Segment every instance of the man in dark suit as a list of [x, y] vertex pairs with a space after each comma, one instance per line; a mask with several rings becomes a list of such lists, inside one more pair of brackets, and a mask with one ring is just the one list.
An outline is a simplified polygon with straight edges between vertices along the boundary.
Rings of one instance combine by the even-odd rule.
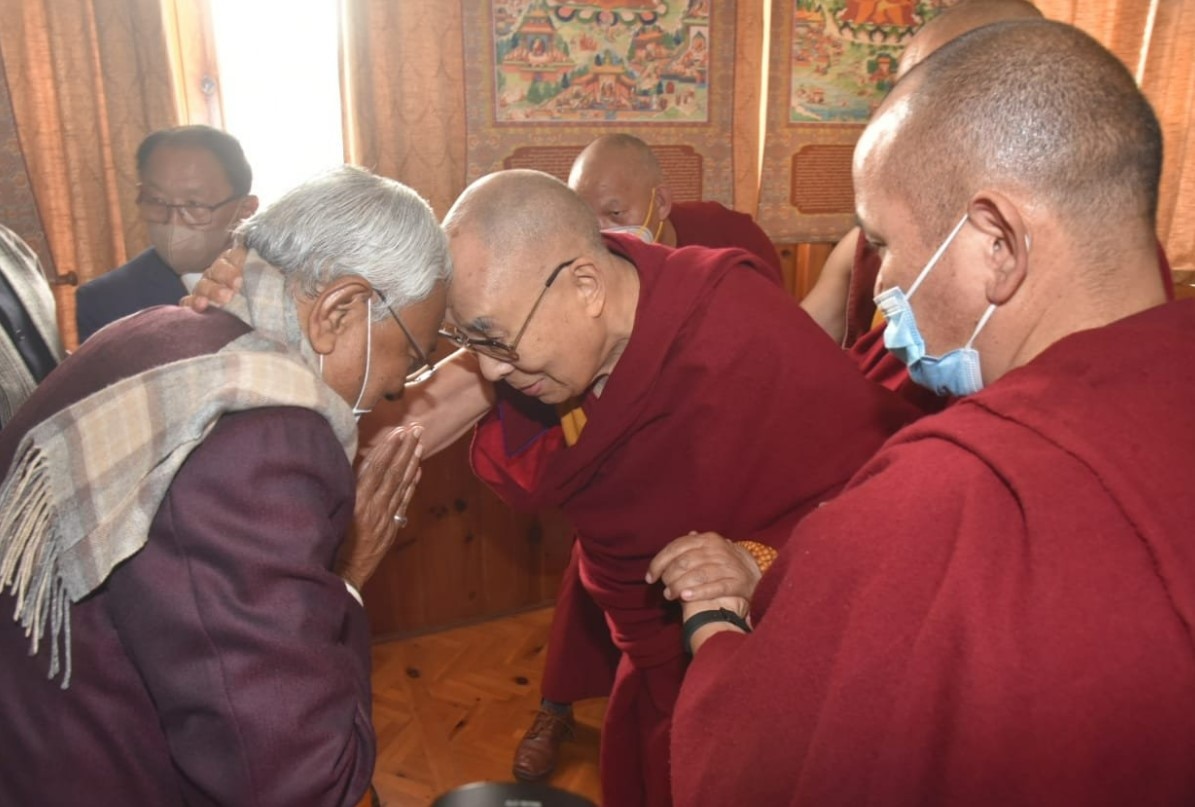
[[112, 321], [152, 306], [178, 303], [202, 272], [229, 245], [232, 229], [257, 209], [259, 199], [251, 194], [252, 172], [238, 141], [227, 133], [207, 126], [195, 125], [156, 131], [140, 144], [136, 157], [139, 180], [138, 204], [152, 246], [120, 267], [79, 287], [77, 294], [77, 324], [80, 343]]
[[132, 315], [97, 334], [43, 381], [0, 438], [0, 611], [11, 617], [0, 622], [0, 804], [179, 805], [355, 805], [370, 786], [376, 745], [371, 719], [369, 630], [358, 592], [396, 536], [418, 470], [418, 433], [397, 434], [389, 456], [372, 455], [396, 482], [376, 491], [354, 482], [355, 419], [383, 396], [399, 396], [410, 373], [424, 371], [444, 313], [449, 264], [446, 241], [427, 202], [398, 183], [347, 165], [286, 194], [268, 210], [245, 223], [238, 237], [250, 251], [241, 295], [226, 309], [201, 313], [166, 305]]

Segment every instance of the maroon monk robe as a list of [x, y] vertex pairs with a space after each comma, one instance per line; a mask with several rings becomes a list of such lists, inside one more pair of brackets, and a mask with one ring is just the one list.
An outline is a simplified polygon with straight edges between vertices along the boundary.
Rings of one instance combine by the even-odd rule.
[[1162, 305], [1103, 328], [1073, 334], [981, 392], [913, 425], [892, 439], [837, 499], [802, 521], [756, 592], [753, 635], [719, 633], [701, 647], [687, 674], [674, 719], [674, 786], [677, 803], [688, 805], [764, 804], [857, 805], [1195, 805], [1195, 512], [1195, 417], [1195, 300]]
[[677, 239], [676, 248], [688, 246], [704, 246], [712, 248], [734, 248], [745, 249], [757, 256], [766, 264], [767, 270], [765, 274], [779, 286], [784, 286], [780, 259], [774, 244], [750, 215], [730, 209], [716, 202], [708, 201], [674, 203], [669, 214]]
[[[574, 547], [557, 594], [547, 648], [541, 689], [544, 697], [559, 704], [609, 695], [621, 653], [611, 641], [604, 613], [583, 588], [579, 576], [579, 551]], [[670, 216], [677, 236], [677, 247], [692, 246], [745, 249], [760, 258], [769, 268], [768, 277], [783, 288], [783, 279], [779, 256], [772, 241], [749, 215], [731, 210], [715, 202], [674, 203]]]
[[605, 802], [622, 806], [669, 804], [668, 735], [672, 706], [685, 665], [680, 645], [679, 609], [665, 602], [660, 588], [643, 581], [649, 561], [665, 544], [689, 531], [713, 529], [742, 538], [793, 520], [833, 495], [882, 441], [916, 414], [895, 396], [863, 379], [851, 363], [784, 291], [768, 281], [756, 258], [741, 250], [669, 249], [607, 235], [607, 245], [637, 266], [641, 285], [634, 331], [600, 398], [590, 395], [584, 404], [588, 423], [575, 445], [566, 448], [552, 409], [535, 416], [538, 403], [504, 391], [499, 404], [477, 427], [473, 445], [473, 470], [511, 504], [526, 510], [560, 506], [578, 531], [581, 580], [605, 612], [615, 643], [623, 650], [602, 733], [602, 783]]

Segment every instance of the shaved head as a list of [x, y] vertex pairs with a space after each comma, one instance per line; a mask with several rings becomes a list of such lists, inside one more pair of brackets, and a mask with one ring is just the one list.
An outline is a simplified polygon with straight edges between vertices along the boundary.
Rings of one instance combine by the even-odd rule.
[[661, 184], [663, 176], [659, 163], [649, 146], [642, 140], [629, 134], [617, 133], [599, 137], [589, 144], [576, 158], [570, 172], [568, 186], [576, 190], [615, 168], [625, 172], [629, 176], [636, 177], [648, 186]]
[[576, 194], [556, 178], [535, 170], [504, 170], [473, 182], [454, 203], [443, 223], [455, 269], [447, 300], [452, 324], [475, 346], [481, 371], [490, 382], [504, 381], [524, 394], [554, 405], [583, 394], [612, 370], [631, 335], [638, 298], [638, 276], [633, 264], [606, 249], [595, 215]]
[[1089, 35], [1062, 23], [1039, 20], [986, 25], [942, 46], [895, 88], [865, 132], [856, 155], [856, 181], [882, 176], [916, 212], [928, 242], [943, 237], [979, 189], [1015, 193], [1063, 220], [1075, 237], [1097, 250], [1115, 234], [1117, 222], [1154, 223], [1161, 162], [1161, 134], [1154, 112], [1124, 65]]
[[445, 217], [443, 227], [451, 242], [462, 235], [479, 242], [495, 260], [487, 263], [487, 281], [504, 283], [524, 273], [537, 271], [538, 262], [526, 260], [529, 255], [539, 256], [562, 242], [571, 243], [591, 249], [605, 251], [594, 215], [580, 198], [561, 181], [545, 173], [529, 170], [506, 170], [485, 176], [472, 183], [458, 198]]
[[661, 168], [650, 147], [637, 137], [625, 134], [612, 134], [597, 138], [578, 155], [570, 171], [569, 185], [597, 217], [601, 228], [642, 227], [650, 232], [653, 239], [675, 246], [675, 231], [667, 220], [671, 210], [672, 198]]
[[1044, 16], [1032, 3], [1025, 0], [963, 0], [927, 23], [911, 40], [901, 56], [897, 74], [897, 80], [939, 48], [956, 38], [980, 27], [996, 23], [1028, 19], [1040, 19]]

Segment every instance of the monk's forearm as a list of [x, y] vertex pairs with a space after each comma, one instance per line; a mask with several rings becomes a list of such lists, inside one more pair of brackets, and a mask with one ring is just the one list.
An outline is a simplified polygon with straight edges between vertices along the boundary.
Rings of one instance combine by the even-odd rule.
[[823, 266], [816, 282], [801, 301], [800, 305], [835, 342], [842, 343], [846, 329], [846, 306], [849, 293], [858, 229], [849, 231], [830, 254]]
[[435, 374], [425, 382], [408, 388], [403, 397], [404, 413], [401, 425], [421, 424], [424, 430], [421, 440], [426, 458], [444, 449], [466, 434], [494, 405], [494, 386], [481, 375], [476, 355], [467, 351], [461, 351], [447, 359], [437, 367]]

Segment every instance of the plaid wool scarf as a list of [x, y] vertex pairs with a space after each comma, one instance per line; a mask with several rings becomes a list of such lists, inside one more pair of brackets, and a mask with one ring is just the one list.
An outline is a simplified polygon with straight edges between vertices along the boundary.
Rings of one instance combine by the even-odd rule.
[[174, 362], [119, 381], [53, 415], [23, 436], [0, 491], [0, 591], [9, 588], [17, 599], [14, 620], [20, 620], [35, 656], [48, 629], [51, 644], [50, 679], [63, 669], [62, 689], [70, 683], [70, 606], [99, 587], [116, 566], [139, 551], [147, 542], [150, 525], [178, 469], [224, 413], [274, 406], [295, 406], [313, 410], [327, 418], [350, 460], [356, 451], [357, 431], [350, 407], [317, 376], [315, 355], [299, 328], [296, 305], [281, 273], [252, 252], [245, 264], [243, 290], [225, 310], [255, 328], [212, 354]]

